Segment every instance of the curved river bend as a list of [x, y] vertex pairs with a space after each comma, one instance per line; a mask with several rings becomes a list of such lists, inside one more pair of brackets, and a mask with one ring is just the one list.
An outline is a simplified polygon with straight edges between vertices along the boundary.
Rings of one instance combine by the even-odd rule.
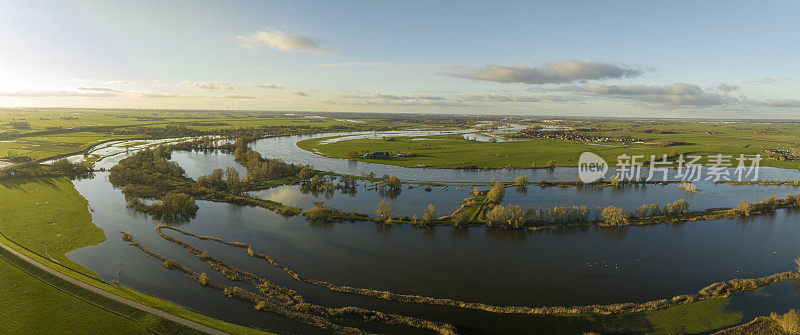
[[[300, 216], [285, 218], [264, 209], [198, 201], [200, 208], [194, 220], [180, 227], [196, 234], [216, 236], [226, 240], [246, 242], [307, 277], [353, 286], [503, 305], [548, 306], [638, 302], [695, 292], [711, 282], [762, 276], [789, 270], [800, 253], [800, 211], [780, 210], [774, 215], [754, 218], [612, 229], [589, 228], [534, 232], [481, 229], [458, 230], [448, 227], [421, 229], [406, 225], [385, 226], [363, 223], [310, 224]], [[588, 318], [576, 317], [503, 315], [435, 306], [412, 305], [337, 293], [291, 280], [286, 274], [233, 248], [227, 248], [216, 243], [170, 234], [234, 265], [302, 293], [311, 302], [332, 306], [351, 305], [452, 323], [463, 333], [579, 333], [589, 331], [621, 333], [667, 333], [704, 332], [748, 321], [757, 316], [800, 307], [800, 282], [792, 281], [693, 306], [686, 315], [676, 310]], [[73, 182], [80, 193], [89, 200], [95, 224], [106, 232], [108, 241], [72, 252], [69, 256], [104, 277], [222, 319], [284, 333], [325, 333], [316, 328], [268, 313], [256, 312], [251, 305], [227, 298], [162, 265], [121, 240], [118, 231], [127, 231], [144, 245], [219, 282], [233, 285], [191, 254], [159, 237], [153, 230], [160, 222], [126, 209], [123, 195], [109, 184], [105, 171], [92, 178]], [[684, 195], [675, 185], [630, 187], [621, 190], [530, 187], [526, 193], [506, 191], [506, 203], [535, 206], [614, 203], [630, 209], [644, 202], [662, 203], [686, 197], [693, 209], [734, 206], [739, 199], [800, 192], [799, 188], [784, 186], [735, 186], [701, 183], [704, 194]], [[574, 169], [468, 171], [406, 168], [326, 158], [295, 147], [300, 136], [260, 140], [252, 144], [264, 156], [340, 173], [360, 174], [362, 170], [397, 176], [405, 180], [432, 180], [456, 183], [488, 180], [493, 176], [506, 181], [526, 172], [531, 180], [574, 180]], [[405, 189], [395, 198], [360, 187], [356, 195], [303, 193], [297, 186], [285, 186], [257, 193], [263, 197], [306, 208], [317, 199], [343, 210], [371, 213], [377, 202], [388, 198], [401, 215], [420, 214], [427, 203], [435, 203], [441, 214], [458, 206], [467, 194], [466, 188]], [[172, 157], [194, 177], [219, 167], [238, 166], [229, 155], [218, 153], [174, 153]], [[767, 169], [768, 179], [799, 179], [796, 171]], [[704, 314], [703, 321], [688, 329], [669, 321], [679, 316], [688, 323]], [[367, 324], [364, 329], [376, 332], [416, 332]]]

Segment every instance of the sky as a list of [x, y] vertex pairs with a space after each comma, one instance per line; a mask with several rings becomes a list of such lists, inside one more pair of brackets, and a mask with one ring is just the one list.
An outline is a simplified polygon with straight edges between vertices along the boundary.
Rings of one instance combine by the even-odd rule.
[[149, 1], [118, 1], [0, 0], [0, 107], [55, 107], [363, 112], [378, 112], [524, 115], [729, 118], [800, 118], [800, 28], [799, 1], [370, 1]]

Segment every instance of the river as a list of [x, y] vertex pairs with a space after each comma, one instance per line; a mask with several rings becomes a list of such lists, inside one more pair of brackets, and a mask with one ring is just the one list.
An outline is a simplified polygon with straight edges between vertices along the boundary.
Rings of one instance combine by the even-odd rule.
[[[407, 225], [384, 226], [371, 223], [312, 224], [300, 216], [286, 218], [264, 209], [200, 201], [196, 219], [179, 226], [196, 234], [217, 236], [226, 240], [246, 242], [307, 277], [353, 286], [503, 305], [550, 306], [639, 302], [695, 292], [709, 283], [737, 278], [759, 277], [791, 269], [800, 252], [800, 212], [789, 210], [747, 219], [704, 221], [683, 224], [617, 228], [577, 228], [535, 232], [494, 230], [480, 227], [461, 230], [450, 227], [422, 229]], [[755, 292], [746, 292], [709, 304], [693, 306], [681, 319], [703, 318], [702, 327], [685, 328], [672, 320], [674, 310], [588, 318], [582, 317], [502, 315], [444, 307], [407, 304], [337, 293], [291, 280], [286, 274], [236, 249], [167, 232], [234, 265], [295, 290], [312, 302], [329, 306], [353, 305], [455, 324], [463, 333], [557, 333], [572, 334], [590, 331], [622, 333], [705, 332], [748, 321], [757, 316], [800, 307], [800, 282], [794, 281], [770, 286]], [[192, 255], [158, 236], [152, 228], [161, 223], [127, 209], [121, 192], [110, 185], [106, 171], [73, 183], [89, 202], [95, 222], [106, 234], [108, 241], [74, 251], [67, 256], [106, 278], [221, 319], [284, 333], [326, 333], [319, 329], [269, 313], [256, 312], [252, 306], [202, 287], [179, 272], [169, 270], [121, 240], [119, 231], [129, 232], [145, 246], [228, 285], [234, 285]], [[550, 207], [558, 205], [618, 205], [630, 211], [643, 203], [667, 203], [684, 197], [693, 210], [735, 206], [738, 200], [800, 192], [800, 188], [785, 186], [735, 186], [698, 183], [702, 193], [687, 195], [675, 185], [651, 185], [620, 188], [567, 188], [530, 186], [525, 193], [507, 189], [505, 203], [530, 207]], [[575, 180], [576, 169], [534, 170], [453, 170], [406, 168], [328, 158], [296, 148], [295, 143], [310, 136], [266, 138], [251, 145], [264, 156], [338, 173], [359, 174], [364, 171], [397, 176], [404, 180], [431, 180], [455, 183], [512, 179], [526, 173], [530, 180]], [[391, 201], [397, 215], [420, 215], [428, 203], [435, 204], [441, 216], [458, 207], [469, 192], [465, 187], [404, 188], [400, 194], [380, 194], [370, 183], [360, 184], [356, 193], [311, 194], [296, 186], [284, 186], [254, 193], [258, 196], [307, 209], [317, 200], [342, 210], [372, 214], [378, 201]], [[172, 157], [193, 178], [230, 165], [244, 172], [231, 155], [217, 152], [175, 152]], [[418, 333], [416, 329], [388, 327], [374, 324], [353, 323], [371, 332]], [[763, 168], [766, 179], [799, 179], [797, 171]], [[312, 137], [326, 137], [343, 134], [319, 134]]]

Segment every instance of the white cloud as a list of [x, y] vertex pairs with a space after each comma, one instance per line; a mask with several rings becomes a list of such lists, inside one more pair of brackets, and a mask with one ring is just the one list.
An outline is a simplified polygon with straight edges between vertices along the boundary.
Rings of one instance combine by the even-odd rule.
[[538, 98], [531, 96], [504, 95], [500, 95], [493, 93], [489, 93], [487, 94], [479, 94], [465, 95], [459, 98], [460, 101], [492, 102], [538, 102], [542, 100]]
[[640, 69], [615, 64], [587, 61], [569, 60], [547, 63], [539, 67], [529, 67], [525, 65], [507, 66], [491, 65], [478, 69], [467, 69], [446, 74], [452, 76], [483, 81], [490, 81], [504, 83], [515, 83], [538, 84], [582, 82], [594, 80], [634, 77], [641, 75], [644, 71]]
[[310, 96], [309, 95], [301, 91], [290, 91], [289, 93], [293, 95], [304, 97]]
[[586, 93], [600, 96], [646, 102], [678, 106], [694, 106], [698, 107], [731, 104], [738, 102], [737, 98], [726, 95], [708, 92], [696, 85], [684, 83], [674, 83], [661, 86], [633, 85], [610, 85], [599, 83], [595, 83], [577, 86], [575, 85], [558, 88], [558, 90], [570, 91], [580, 93]]
[[449, 64], [429, 63], [399, 63], [377, 62], [346, 62], [342, 63], [328, 63], [318, 64], [317, 67], [324, 68], [343, 68], [347, 67], [362, 68], [380, 68], [412, 73], [438, 74], [461, 71], [467, 71], [466, 67]]
[[216, 81], [206, 81], [196, 82], [184, 81], [179, 84], [186, 86], [191, 86], [202, 89], [211, 91], [216, 90], [234, 90], [233, 86], [227, 83]]
[[232, 99], [253, 99], [257, 98], [255, 96], [241, 95], [227, 95], [223, 97], [225, 98]]
[[501, 102], [524, 103], [529, 103], [546, 101], [555, 102], [562, 102], [580, 100], [573, 97], [565, 97], [553, 95], [543, 95], [539, 96], [525, 95], [504, 95], [495, 93], [477, 94], [471, 94], [449, 97], [434, 95], [417, 94], [411, 95], [399, 95], [375, 93], [369, 93], [365, 94], [342, 94], [337, 97], [343, 100], [340, 104], [367, 105], [415, 105], [438, 106], [452, 106], [473, 107], [480, 106], [485, 107], [490, 105], [484, 104], [476, 105], [472, 103], [496, 103]]
[[454, 101], [444, 97], [429, 95], [397, 95], [373, 93], [367, 94], [351, 94], [339, 95], [339, 98], [344, 99], [344, 103], [339, 104], [365, 105], [415, 105], [438, 106], [470, 106], [460, 101]]
[[247, 48], [254, 49], [264, 46], [281, 51], [291, 51], [298, 50], [316, 52], [328, 52], [329, 50], [321, 46], [318, 39], [310, 36], [288, 33], [276, 30], [254, 32], [248, 35], [243, 35], [237, 36], [240, 42], [240, 46]]
[[111, 81], [105, 82], [105, 84], [118, 85], [136, 85], [136, 83], [131, 81], [128, 81], [120, 80], [118, 81]]
[[718, 90], [724, 93], [729, 93], [738, 89], [739, 89], [739, 86], [734, 86], [723, 83], [721, 83], [717, 86], [717, 90]]
[[392, 100], [396, 101], [407, 100], [428, 100], [432, 101], [437, 100], [446, 100], [445, 98], [437, 96], [423, 95], [402, 96], [376, 93], [371, 93], [369, 94], [362, 94], [340, 95], [340, 98], [355, 99], [376, 99], [389, 101]]
[[163, 92], [141, 92], [137, 95], [142, 98], [171, 98], [194, 99], [253, 99], [257, 98], [256, 96], [242, 95], [233, 94], [227, 95], [200, 95], [182, 94]]
[[171, 93], [157, 92], [143, 92], [138, 94], [140, 97], [149, 98], [183, 98], [190, 97], [190, 96]]
[[255, 84], [254, 86], [261, 88], [276, 89], [283, 89], [283, 87], [275, 85], [276, 84], [267, 83], [264, 83], [260, 84]]
[[784, 99], [780, 100], [776, 100], [754, 101], [750, 101], [753, 105], [772, 107], [795, 108], [800, 108], [800, 100], [796, 99]]
[[583, 100], [579, 98], [571, 96], [549, 95], [539, 95], [535, 96], [527, 95], [505, 95], [493, 93], [489, 93], [485, 94], [472, 94], [460, 96], [457, 100], [461, 101], [484, 102], [566, 102]]
[[102, 87], [78, 87], [79, 90], [85, 91], [104, 92], [113, 92], [117, 93], [122, 92], [122, 91], [115, 89], [108, 88]]
[[0, 93], [0, 96], [9, 97], [39, 98], [58, 97], [113, 97], [118, 96], [113, 92], [105, 91], [99, 92], [101, 91], [86, 90], [80, 91], [58, 90], [46, 90], [42, 91], [21, 91]]
[[749, 82], [751, 83], [762, 84], [775, 84], [782, 83], [797, 82], [798, 80], [792, 78], [786, 77], [762, 77], [757, 80], [751, 81]]
[[384, 105], [407, 106], [443, 106], [447, 107], [454, 106], [471, 107], [472, 105], [463, 101], [454, 100], [439, 96], [418, 94], [412, 95], [401, 95], [374, 93], [366, 94], [343, 94], [338, 97], [343, 100], [335, 103], [329, 102], [328, 103], [344, 105]]

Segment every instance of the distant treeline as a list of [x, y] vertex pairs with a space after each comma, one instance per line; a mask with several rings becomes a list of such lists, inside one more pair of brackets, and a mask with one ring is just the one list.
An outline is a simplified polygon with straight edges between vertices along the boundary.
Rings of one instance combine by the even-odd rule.
[[93, 169], [92, 164], [82, 163], [73, 163], [65, 159], [60, 159], [49, 165], [33, 161], [25, 161], [10, 168], [4, 169], [0, 169], [0, 178], [19, 177], [33, 177], [56, 176], [66, 176], [72, 179], [79, 179], [91, 176]]

